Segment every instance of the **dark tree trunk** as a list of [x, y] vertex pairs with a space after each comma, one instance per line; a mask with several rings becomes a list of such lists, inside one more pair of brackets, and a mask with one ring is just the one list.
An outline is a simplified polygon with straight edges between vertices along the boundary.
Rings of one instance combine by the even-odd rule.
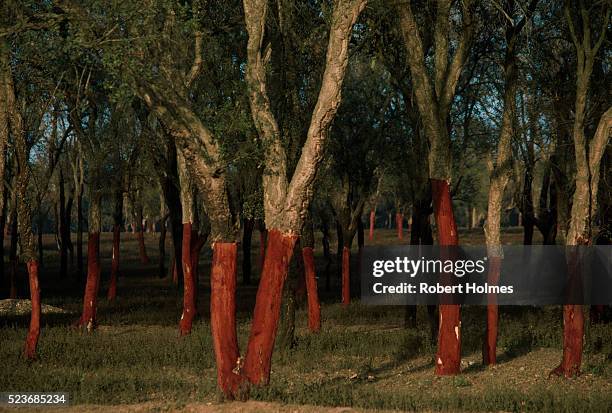
[[344, 254], [343, 249], [344, 245], [343, 230], [340, 222], [336, 221], [337, 247], [336, 255], [337, 259], [337, 269], [338, 279], [342, 281], [343, 272], [342, 274], [343, 264], [343, 256]]
[[159, 278], [164, 278], [166, 275], [165, 262], [166, 254], [165, 249], [166, 235], [167, 231], [166, 224], [166, 218], [162, 217], [160, 221], [160, 234], [158, 247], [159, 249], [159, 260], [158, 264]]
[[341, 266], [342, 270], [342, 294], [341, 301], [344, 308], [350, 304], [350, 254], [351, 256], [350, 246], [345, 245], [342, 249], [342, 262]]
[[109, 287], [107, 295], [107, 299], [111, 301], [116, 298], [117, 288], [117, 281], [119, 273], [120, 253], [120, 243], [121, 229], [123, 225], [123, 193], [121, 189], [115, 190], [114, 199], [113, 224], [113, 239], [111, 265], [111, 273]]
[[66, 243], [69, 254], [69, 260], [71, 268], [74, 264], [74, 248], [71, 237], [71, 232], [72, 212], [74, 201], [73, 196], [70, 196], [67, 201], [65, 211], [65, 216], [64, 220], [65, 226], [64, 242]]
[[327, 220], [323, 219], [321, 224], [322, 240], [323, 251], [324, 257], [326, 261], [325, 272], [325, 277], [326, 281], [325, 285], [326, 291], [331, 291], [331, 270], [330, 272], [332, 261], [330, 242], [329, 225]]
[[60, 167], [58, 178], [59, 189], [58, 210], [59, 229], [60, 249], [60, 267], [59, 274], [60, 278], [64, 278], [67, 276], [68, 266], [68, 243], [66, 239], [67, 228], [66, 227], [66, 215], [65, 192], [65, 185], [63, 172]]
[[524, 236], [523, 245], [532, 245], [533, 241], [533, 236], [535, 224], [534, 217], [534, 210], [532, 192], [533, 172], [530, 166], [527, 166], [524, 179], [523, 196], [523, 205], [522, 210], [523, 218]]
[[254, 220], [251, 218], [245, 218], [244, 223], [242, 245], [243, 260], [242, 269], [242, 280], [244, 285], [249, 285], [251, 282], [251, 276], [252, 270], [251, 257], [252, 235], [254, 227]]
[[191, 256], [192, 230], [192, 223], [183, 223], [182, 256], [182, 265], [184, 284], [183, 310], [179, 326], [179, 334], [182, 336], [190, 334], [194, 317], [195, 317], [195, 282]]
[[77, 246], [77, 276], [79, 280], [83, 280], [83, 216], [82, 201], [83, 195], [81, 189], [77, 197], [77, 237], [76, 242]]
[[9, 298], [13, 299], [17, 298], [17, 282], [18, 260], [17, 254], [18, 244], [18, 234], [17, 211], [18, 200], [14, 199], [12, 205], [10, 224], [10, 236], [11, 234], [9, 256], [10, 278]]
[[5, 234], [7, 215], [7, 192], [5, 189], [2, 193], [2, 209], [0, 212], [0, 254], [0, 287], [2, 290], [2, 294], [4, 294], [5, 282], [5, 253], [4, 244]]
[[[168, 169], [169, 173], [173, 173], [172, 175], [164, 176], [161, 180], [161, 185], [164, 197], [169, 214], [170, 226], [173, 248], [173, 253], [170, 267], [173, 272], [173, 279], [177, 281], [182, 278], [182, 269], [180, 265], [176, 265], [176, 257], [182, 257], [182, 209], [180, 193], [174, 182], [178, 182], [177, 168], [176, 163], [176, 149], [174, 145], [169, 145], [169, 150], [174, 151], [174, 163], [173, 168]], [[172, 180], [171, 176], [175, 177]], [[172, 159], [171, 155], [168, 156]]]
[[39, 216], [37, 228], [37, 233], [38, 255], [38, 267], [43, 268], [44, 266], [44, 256], [43, 233], [43, 220], [42, 216]]
[[267, 238], [268, 232], [262, 219], [259, 225], [259, 233], [260, 237], [259, 244], [259, 267], [260, 275], [263, 270], [264, 261], [265, 257], [265, 251], [267, 242]]
[[146, 250], [146, 246], [144, 238], [143, 213], [141, 204], [139, 205], [136, 212], [136, 235], [138, 240], [140, 260], [143, 265], [149, 264], [150, 260], [147, 254]]
[[375, 211], [374, 209], [370, 211], [369, 218], [369, 241], [373, 241], [374, 237], [375, 221], [376, 216]]

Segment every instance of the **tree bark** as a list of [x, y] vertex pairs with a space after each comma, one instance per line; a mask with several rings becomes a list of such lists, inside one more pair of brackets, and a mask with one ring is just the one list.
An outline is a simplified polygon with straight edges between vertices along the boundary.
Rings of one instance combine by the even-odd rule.
[[[460, 305], [441, 304], [439, 310], [438, 350], [436, 356], [436, 375], [454, 375], [460, 372], [461, 353], [460, 320]], [[458, 245], [458, 235], [452, 207], [449, 184], [446, 180], [431, 179], [432, 194], [439, 246], [453, 246]]]
[[101, 270], [99, 253], [100, 241], [101, 217], [101, 194], [93, 189], [90, 198], [90, 213], [88, 243], [87, 266], [87, 277], [84, 294], [82, 315], [75, 325], [80, 328], [85, 328], [88, 332], [92, 332], [97, 326], [97, 303]]
[[396, 212], [395, 219], [396, 223], [397, 237], [399, 240], [403, 240], [403, 214], [399, 212]]
[[215, 242], [213, 246], [211, 281], [211, 328], [217, 368], [217, 378], [219, 387], [228, 399], [239, 397], [244, 379], [241, 375], [242, 361], [239, 353], [236, 329], [236, 304], [235, 297], [237, 272], [236, 268], [237, 256], [237, 243]]
[[344, 308], [350, 304], [350, 256], [351, 254], [349, 246], [343, 246], [342, 251], [342, 296], [341, 301]]
[[269, 380], [271, 364], [271, 358], [278, 325], [283, 287], [295, 244], [298, 236], [284, 234], [277, 230], [268, 230], [268, 239], [264, 263], [263, 276], [258, 289], [251, 331], [249, 338], [244, 367], [244, 374], [252, 384], [267, 384]]
[[67, 276], [68, 264], [68, 244], [69, 242], [66, 238], [66, 234], [70, 231], [66, 227], [66, 215], [65, 192], [65, 183], [62, 169], [60, 167], [58, 175], [59, 196], [58, 203], [59, 236], [60, 242], [60, 269], [59, 274], [60, 278], [64, 278]]

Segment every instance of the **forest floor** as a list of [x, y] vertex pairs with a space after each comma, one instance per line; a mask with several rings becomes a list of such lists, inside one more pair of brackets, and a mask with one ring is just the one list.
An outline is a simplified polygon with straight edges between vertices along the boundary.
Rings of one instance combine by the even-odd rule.
[[[200, 262], [199, 316], [189, 337], [178, 338], [177, 325], [181, 312], [182, 290], [168, 278], [160, 279], [157, 274], [157, 234], [146, 234], [151, 264], [142, 265], [138, 258], [135, 236], [123, 233], [118, 299], [111, 303], [105, 299], [110, 263], [110, 233], [102, 236], [103, 278], [100, 291], [98, 318], [100, 327], [91, 335], [73, 329], [69, 326], [79, 315], [82, 304], [82, 283], [71, 276], [63, 280], [57, 278], [57, 254], [53, 238], [45, 238], [45, 268], [41, 271], [42, 303], [62, 308], [66, 313], [44, 314], [38, 361], [27, 363], [21, 356], [28, 320], [27, 316], [0, 316], [0, 391], [62, 391], [70, 393], [71, 412], [112, 410], [120, 412], [163, 411], [205, 412], [332, 412], [408, 410], [431, 411], [546, 411], [551, 412], [612, 411], [612, 324], [588, 327], [582, 375], [571, 380], [548, 376], [561, 359], [561, 307], [504, 307], [500, 308], [499, 365], [488, 368], [482, 366], [480, 352], [485, 313], [483, 307], [465, 307], [462, 312], [462, 374], [455, 377], [435, 377], [433, 361], [436, 346], [432, 345], [426, 308], [418, 308], [418, 329], [404, 328], [404, 307], [378, 307], [361, 305], [357, 300], [346, 309], [340, 307], [335, 262], [331, 267], [331, 291], [325, 291], [325, 262], [318, 247], [317, 265], [322, 306], [323, 330], [314, 336], [307, 331], [305, 308], [298, 309], [295, 343], [290, 349], [277, 348], [274, 356], [270, 386], [252, 391], [249, 403], [223, 403], [217, 389], [208, 317], [210, 249], [204, 248]], [[241, 348], [245, 349], [256, 288], [254, 279], [251, 286], [240, 286], [238, 292], [238, 325]], [[393, 230], [377, 230], [375, 244], [397, 244]], [[462, 244], [480, 244], [484, 242], [479, 230], [459, 234]], [[253, 278], [258, 276], [258, 237], [253, 236]], [[519, 243], [523, 234], [517, 230], [504, 233], [504, 243]], [[21, 297], [28, 298], [26, 274], [20, 274], [18, 289]]]

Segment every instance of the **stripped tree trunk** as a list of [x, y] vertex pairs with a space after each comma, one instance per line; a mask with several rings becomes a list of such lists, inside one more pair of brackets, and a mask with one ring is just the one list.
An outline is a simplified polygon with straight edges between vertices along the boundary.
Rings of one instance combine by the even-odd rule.
[[[512, 146], [513, 127], [516, 108], [516, 83], [517, 79], [516, 56], [516, 45], [520, 31], [534, 12], [537, 1], [531, 1], [525, 14], [518, 24], [506, 23], [505, 32], [504, 82], [504, 105], [496, 161], [490, 160], [489, 167], [490, 185], [488, 199], [487, 221], [484, 229], [489, 258], [488, 281], [489, 285], [496, 285], [500, 278], [502, 258], [503, 256], [500, 231], [503, 196], [512, 170]], [[497, 298], [495, 294], [488, 294], [487, 321], [482, 356], [484, 365], [491, 365], [496, 364], [498, 321], [498, 313]], [[514, 1], [505, 3], [506, 13], [514, 14]]]
[[237, 243], [231, 243], [215, 242], [213, 246], [211, 281], [211, 329], [216, 360], [218, 385], [225, 395], [230, 398], [239, 397], [243, 380], [240, 374], [242, 362], [239, 351], [236, 330], [236, 305], [235, 296], [237, 273], [236, 267], [237, 257]]
[[[471, 21], [471, 1], [460, 2], [462, 24], [455, 40], [454, 53], [449, 53], [451, 26], [451, 9], [454, 3], [450, 0], [441, 0], [437, 3], [433, 35], [435, 46], [433, 62], [435, 67], [431, 75], [426, 66], [424, 46], [410, 2], [404, 2], [398, 5], [400, 27], [406, 47], [407, 61], [412, 77], [415, 99], [424, 127], [424, 132], [429, 141], [429, 172], [439, 245], [444, 246], [458, 245], [458, 238], [449, 187], [451, 175], [451, 144], [448, 125], [450, 111], [463, 65], [467, 58], [473, 36], [474, 26]], [[460, 342], [460, 307], [456, 305], [440, 305], [438, 339], [438, 347], [435, 370], [437, 375], [459, 374], [461, 353]]]
[[[608, 4], [598, 36], [591, 36], [591, 23], [589, 13], [584, 3], [580, 3], [581, 34], [577, 30], [567, 1], [564, 10], [566, 19], [576, 51], [577, 63], [573, 134], [574, 150], [576, 165], [575, 190], [572, 198], [571, 217], [566, 239], [566, 245], [573, 247], [590, 243], [592, 214], [596, 209], [600, 164], [606, 147], [612, 133], [612, 108], [608, 109], [602, 116], [595, 134], [590, 143], [586, 140], [584, 128], [587, 110], [587, 99], [591, 75], [595, 58], [605, 39], [612, 5]], [[580, 373], [583, 346], [584, 326], [584, 317], [582, 305], [564, 305], [563, 312], [564, 329], [563, 336], [563, 355], [561, 364], [552, 372], [567, 377], [572, 377]], [[581, 274], [569, 257], [568, 262], [568, 271], [572, 287]]]
[[184, 291], [183, 300], [183, 310], [179, 325], [179, 334], [182, 336], [190, 334], [194, 317], [196, 312], [195, 301], [195, 277], [191, 255], [192, 249], [192, 235], [194, 216], [194, 207], [193, 184], [189, 175], [183, 154], [177, 150], [178, 158], [178, 167], [181, 190], [180, 189], [181, 198], [183, 225], [182, 236], [182, 258], [181, 256], [184, 283], [183, 284]]
[[[244, 373], [252, 384], [268, 384], [271, 365], [271, 357], [279, 319], [280, 297], [295, 244], [303, 226], [305, 215], [312, 197], [312, 189], [319, 165], [322, 160], [324, 143], [341, 99], [341, 89], [348, 62], [348, 47], [353, 25], [366, 4], [366, 0], [340, 0], [335, 4], [332, 16], [325, 68], [317, 101], [312, 114], [304, 146], [290, 181], [287, 178], [287, 156], [283, 143], [280, 129], [273, 112], [267, 90], [266, 71], [267, 59], [262, 50], [268, 3], [264, 0], [244, 0], [245, 21], [248, 34], [246, 78], [252, 115], [257, 131], [266, 147], [263, 178], [265, 220], [269, 233], [263, 270], [256, 299], [254, 316], [246, 354]], [[285, 9], [281, 6], [281, 13], [294, 11]]]
[[3, 100], [6, 106], [0, 110], [5, 112], [4, 124], [0, 125], [0, 129], [8, 131], [9, 127], [14, 140], [15, 155], [17, 162], [16, 186], [14, 191], [19, 199], [16, 221], [14, 224], [18, 224], [19, 237], [23, 258], [27, 266], [30, 290], [31, 310], [30, 322], [25, 344], [24, 354], [27, 359], [35, 359], [37, 345], [40, 333], [40, 317], [41, 313], [40, 292], [38, 282], [38, 264], [32, 231], [32, 224], [30, 204], [27, 200], [28, 185], [30, 177], [29, 164], [30, 149], [26, 141], [26, 133], [21, 114], [17, 108], [13, 83], [13, 79], [9, 63], [9, 46], [3, 39], [0, 43], [0, 74], [2, 83], [0, 93], [4, 95]]
[[76, 323], [76, 327], [84, 328], [89, 332], [93, 331], [97, 326], [97, 303], [100, 280], [101, 269], [99, 253], [100, 241], [101, 219], [101, 194], [93, 185], [90, 189], [90, 201], [89, 224], [87, 264], [87, 277], [84, 294], [82, 315]]

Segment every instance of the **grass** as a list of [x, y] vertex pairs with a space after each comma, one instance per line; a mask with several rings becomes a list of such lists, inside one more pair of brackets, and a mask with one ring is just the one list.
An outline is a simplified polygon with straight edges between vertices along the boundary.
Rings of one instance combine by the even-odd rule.
[[[588, 329], [582, 376], [569, 380], [547, 376], [561, 358], [561, 308], [505, 307], [500, 309], [499, 364], [488, 369], [481, 365], [480, 356], [484, 311], [483, 307], [465, 307], [462, 312], [463, 373], [456, 377], [435, 377], [432, 357], [436, 349], [430, 341], [426, 310], [419, 307], [417, 329], [403, 328], [404, 309], [400, 307], [370, 307], [355, 302], [345, 309], [338, 305], [335, 284], [332, 292], [325, 292], [321, 281], [323, 331], [315, 336], [307, 332], [305, 309], [297, 311], [297, 341], [292, 349], [275, 352], [270, 386], [251, 391], [251, 399], [292, 405], [349, 406], [362, 409], [571, 412], [578, 411], [608, 412], [612, 405], [612, 326], [596, 325]], [[137, 250], [132, 236], [125, 233], [122, 248], [122, 270], [116, 303], [105, 300], [105, 277], [102, 282], [99, 310], [100, 328], [91, 335], [69, 328], [70, 323], [78, 317], [81, 305], [81, 286], [73, 278], [58, 280], [54, 278], [57, 263], [50, 239], [46, 253], [46, 267], [41, 276], [43, 303], [61, 306], [72, 313], [44, 316], [38, 361], [26, 362], [21, 355], [28, 317], [0, 319], [0, 391], [67, 391], [73, 404], [123, 405], [148, 402], [170, 404], [172, 411], [188, 403], [219, 404], [208, 318], [208, 270], [210, 251], [204, 251], [201, 260], [200, 315], [189, 337], [178, 338], [177, 325], [181, 310], [182, 292], [167, 279], [159, 279], [156, 274], [155, 235], [147, 235], [152, 264], [143, 267], [132, 252]], [[241, 349], [245, 348], [256, 287], [241, 287], [238, 292], [238, 324]], [[377, 243], [394, 243], [393, 231], [377, 231]], [[110, 257], [110, 239], [105, 233], [102, 246], [102, 257]], [[480, 243], [480, 233], [462, 234], [465, 242]], [[505, 236], [512, 242], [521, 237], [521, 233], [510, 233]], [[317, 267], [321, 273], [325, 266], [321, 256], [317, 256]], [[254, 236], [253, 263], [257, 263], [257, 240]], [[110, 264], [107, 258], [102, 267], [107, 278]], [[26, 293], [23, 274], [19, 291]]]

